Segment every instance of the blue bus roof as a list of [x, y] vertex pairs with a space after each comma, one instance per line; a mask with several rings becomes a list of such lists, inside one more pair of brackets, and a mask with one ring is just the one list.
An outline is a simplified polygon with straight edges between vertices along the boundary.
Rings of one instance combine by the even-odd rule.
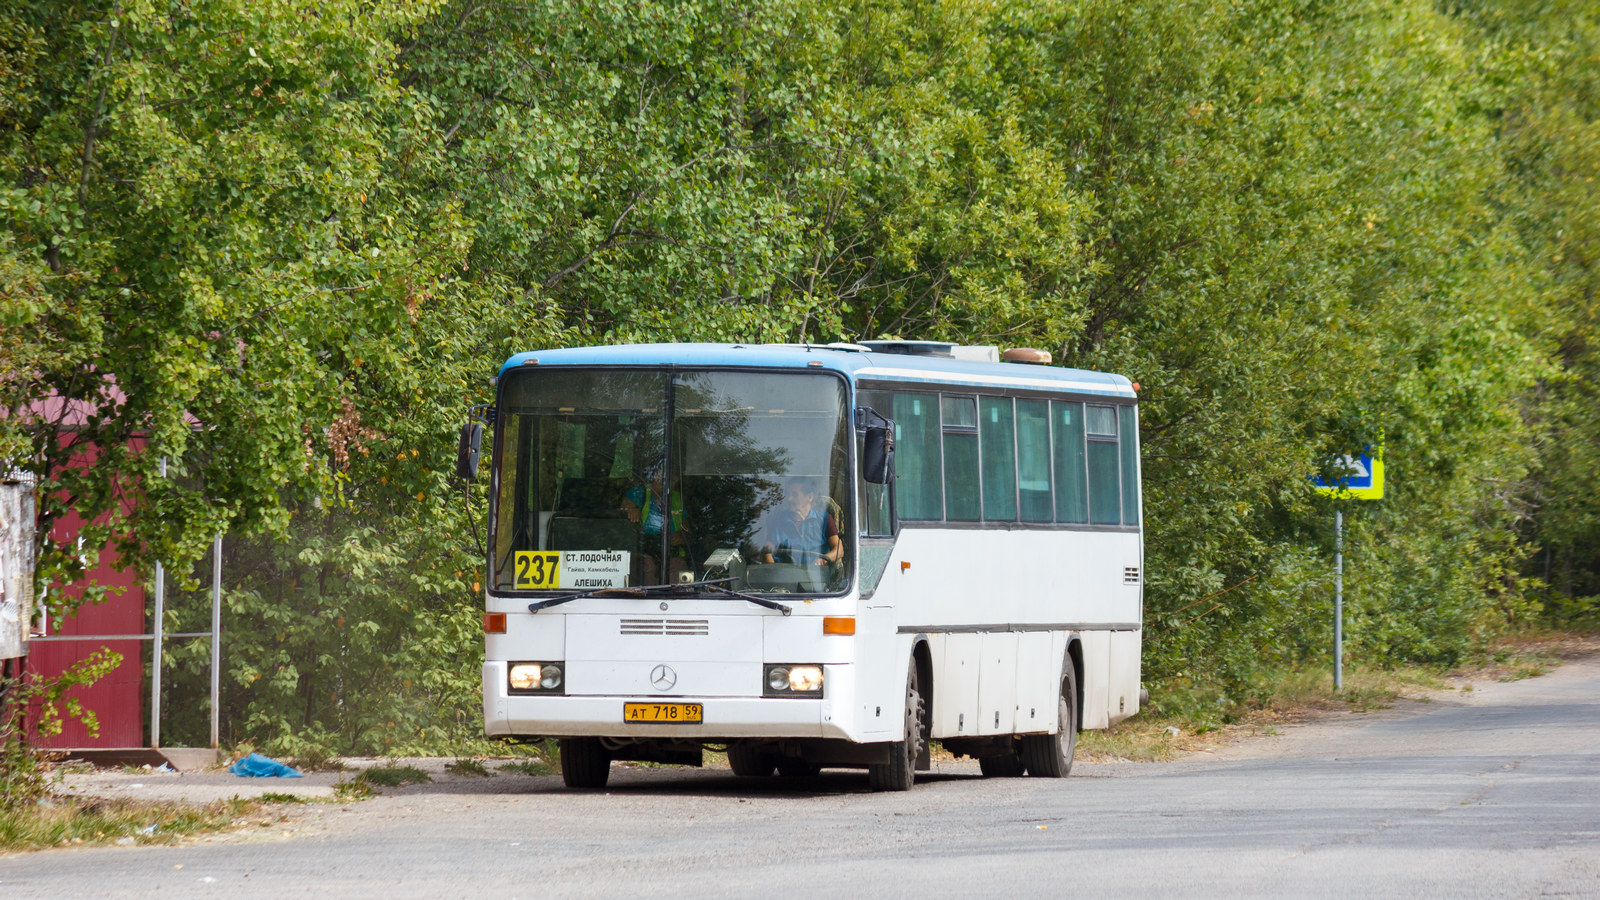
[[841, 372], [853, 382], [862, 380], [983, 387], [1031, 388], [1132, 398], [1136, 395], [1129, 379], [1119, 375], [1059, 367], [960, 360], [942, 357], [904, 355], [816, 345], [764, 345], [689, 343], [596, 346], [545, 350], [516, 354], [506, 361], [499, 374], [537, 361], [539, 366], [663, 366], [789, 368], [820, 368]]

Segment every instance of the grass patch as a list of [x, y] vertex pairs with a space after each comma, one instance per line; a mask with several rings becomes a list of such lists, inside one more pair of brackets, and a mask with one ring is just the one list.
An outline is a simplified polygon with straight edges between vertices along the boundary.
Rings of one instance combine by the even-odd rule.
[[498, 771], [531, 776], [546, 776], [554, 773], [553, 767], [544, 761], [536, 759], [529, 759], [515, 761], [503, 764], [498, 767]]
[[430, 783], [432, 779], [427, 773], [413, 766], [386, 766], [366, 769], [356, 777], [355, 782], [365, 784], [369, 787], [398, 787], [408, 784], [421, 784]]
[[471, 758], [461, 758], [445, 765], [445, 770], [454, 775], [472, 777], [491, 777], [494, 773], [486, 767], [479, 760]]
[[340, 781], [333, 786], [336, 802], [355, 802], [369, 799], [376, 795], [376, 791], [366, 782], [358, 779], [351, 781]]
[[1586, 656], [1600, 651], [1600, 633], [1538, 629], [1525, 631], [1508, 636], [1470, 660], [1467, 664], [1451, 674], [1458, 679], [1510, 682], [1546, 674], [1567, 660]]
[[1082, 731], [1079, 736], [1076, 757], [1090, 762], [1131, 760], [1144, 762], [1169, 760], [1178, 752], [1177, 737], [1164, 730], [1166, 726], [1152, 720], [1130, 719], [1104, 730]]
[[162, 804], [122, 800], [109, 801], [90, 798], [61, 798], [30, 807], [0, 809], [0, 851], [37, 850], [51, 847], [87, 844], [170, 844], [182, 837], [226, 828], [255, 809], [254, 802], [236, 799], [204, 805]]
[[258, 801], [264, 803], [295, 804], [304, 804], [311, 803], [312, 799], [304, 796], [290, 793], [267, 792], [256, 796]]
[[425, 771], [413, 766], [390, 765], [363, 770], [351, 780], [338, 782], [333, 786], [336, 802], [353, 802], [369, 799], [376, 795], [379, 787], [399, 787], [409, 784], [424, 784], [433, 781]]
[[1549, 666], [1536, 663], [1524, 663], [1513, 667], [1507, 672], [1499, 676], [1498, 680], [1502, 682], [1510, 682], [1546, 674], [1550, 670]]
[[343, 763], [342, 759], [323, 748], [318, 748], [287, 758], [284, 763], [302, 772], [334, 772], [347, 770], [347, 766]]

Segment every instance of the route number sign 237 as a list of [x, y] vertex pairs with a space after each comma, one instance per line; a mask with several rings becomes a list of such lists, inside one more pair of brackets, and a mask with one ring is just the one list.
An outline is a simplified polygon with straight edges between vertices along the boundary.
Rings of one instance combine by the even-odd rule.
[[559, 586], [559, 572], [562, 553], [558, 551], [554, 552], [519, 551], [515, 555], [515, 587], [519, 590], [531, 590], [555, 588]]
[[600, 550], [567, 550], [563, 551], [519, 551], [515, 553], [513, 570], [515, 590], [537, 590], [560, 589], [595, 590], [621, 588], [626, 586], [630, 569], [630, 553], [626, 551]]

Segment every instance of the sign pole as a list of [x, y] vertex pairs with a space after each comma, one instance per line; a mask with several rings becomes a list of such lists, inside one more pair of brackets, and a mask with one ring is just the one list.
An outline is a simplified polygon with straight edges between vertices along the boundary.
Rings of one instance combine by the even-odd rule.
[[[1383, 446], [1381, 440], [1376, 448], [1366, 447], [1359, 456], [1347, 454], [1334, 461], [1334, 467], [1344, 470], [1344, 474], [1330, 482], [1314, 475], [1311, 479], [1316, 492], [1337, 501], [1353, 499], [1375, 501], [1383, 498], [1384, 484]], [[1333, 686], [1336, 693], [1342, 690], [1343, 622], [1343, 506], [1335, 506], [1335, 610], [1333, 654]]]

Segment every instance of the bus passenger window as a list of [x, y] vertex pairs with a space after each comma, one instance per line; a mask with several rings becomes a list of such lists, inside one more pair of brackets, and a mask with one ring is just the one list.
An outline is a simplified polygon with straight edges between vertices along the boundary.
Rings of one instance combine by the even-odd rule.
[[939, 519], [943, 517], [938, 394], [896, 393], [893, 400], [891, 418], [895, 424], [896, 450], [896, 476], [895, 499], [898, 517], [902, 519]]
[[1118, 525], [1121, 521], [1121, 494], [1118, 475], [1119, 461], [1117, 434], [1117, 416], [1113, 406], [1087, 406], [1088, 455], [1090, 516], [1092, 525]]
[[1083, 404], [1074, 402], [1051, 402], [1055, 472], [1055, 513], [1057, 522], [1079, 524], [1088, 523], [1087, 480], [1083, 418]]
[[1135, 406], [1118, 407], [1121, 429], [1122, 513], [1123, 525], [1139, 525], [1139, 478], [1138, 455], [1138, 432]]
[[1016, 405], [1017, 445], [1018, 449], [1017, 470], [1022, 521], [1029, 522], [1051, 522], [1054, 514], [1051, 492], [1051, 478], [1049, 413], [1047, 401], [1018, 399]]
[[983, 397], [980, 402], [979, 426], [981, 445], [984, 519], [992, 521], [1015, 521], [1017, 517], [1015, 442], [1012, 401], [1008, 398]]
[[978, 436], [974, 398], [944, 396], [942, 400], [942, 416], [944, 463], [945, 517], [947, 521], [977, 521], [980, 517], [980, 489]]

